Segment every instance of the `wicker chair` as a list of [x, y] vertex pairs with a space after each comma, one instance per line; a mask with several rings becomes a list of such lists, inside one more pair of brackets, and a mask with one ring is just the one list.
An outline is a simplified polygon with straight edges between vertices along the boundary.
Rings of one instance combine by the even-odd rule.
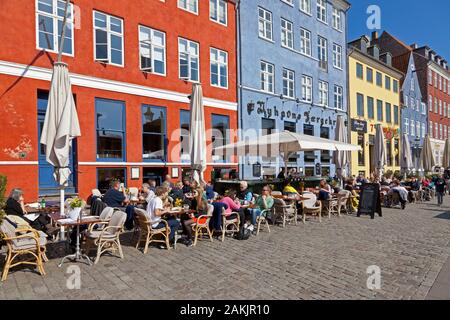
[[[168, 251], [171, 249], [169, 241], [170, 229], [169, 224], [164, 220], [160, 221], [166, 224], [165, 228], [157, 229], [152, 229], [152, 222], [148, 219], [145, 211], [139, 208], [135, 208], [135, 217], [139, 227], [139, 237], [136, 245], [136, 249], [138, 249], [140, 244], [144, 242], [143, 253], [147, 254], [150, 243], [164, 243]], [[156, 239], [154, 238], [159, 236], [163, 239]]]
[[266, 219], [267, 215], [273, 213], [273, 208], [269, 209], [267, 209], [262, 211], [260, 217], [259, 215], [256, 219], [257, 225], [257, 231], [256, 235], [259, 235], [259, 233], [261, 229], [261, 225], [263, 224], [266, 226], [269, 233], [271, 232], [268, 220]]
[[332, 197], [330, 194], [330, 198], [326, 200], [322, 200], [320, 201], [322, 206], [322, 212], [326, 214], [330, 220], [332, 214], [339, 214], [338, 209], [338, 198]]
[[94, 263], [97, 264], [99, 260], [101, 255], [106, 252], [113, 252], [118, 251], [121, 259], [123, 259], [123, 253], [120, 241], [120, 235], [123, 230], [126, 219], [126, 213], [117, 209], [113, 214], [109, 222], [97, 223], [107, 225], [100, 230], [90, 230], [86, 235], [86, 245], [85, 249], [87, 254], [96, 247], [97, 251], [96, 259]]
[[234, 235], [235, 233], [239, 232], [240, 220], [240, 218], [239, 213], [235, 212], [229, 213], [231, 214], [226, 214], [225, 209], [221, 209], [223, 210], [222, 215], [222, 242], [224, 242], [226, 234], [230, 234]]
[[318, 201], [316, 195], [312, 193], [308, 192], [304, 192], [303, 195], [304, 196], [310, 199], [303, 201], [303, 213], [302, 217], [303, 223], [306, 223], [306, 216], [307, 214], [316, 215], [318, 216], [319, 222], [321, 222], [322, 202]]
[[341, 216], [341, 213], [344, 212], [348, 215], [351, 213], [351, 198], [352, 194], [350, 191], [346, 190], [343, 190], [338, 193], [338, 216]]
[[[8, 248], [6, 259], [3, 270], [1, 281], [6, 281], [10, 269], [16, 266], [24, 264], [25, 265], [33, 265], [37, 267], [39, 273], [43, 276], [46, 274], [44, 269], [43, 262], [47, 262], [46, 249], [45, 247], [47, 242], [46, 236], [43, 232], [32, 229], [33, 228], [19, 226], [16, 228], [6, 217], [0, 227], [0, 233]], [[18, 256], [27, 256], [30, 259], [14, 261]]]
[[212, 205], [208, 205], [208, 210], [207, 215], [202, 215], [198, 217], [197, 222], [192, 225], [193, 230], [195, 233], [194, 240], [194, 244], [192, 245], [196, 246], [199, 237], [201, 237], [205, 234], [209, 236], [210, 241], [213, 242], [212, 232], [210, 229], [209, 224], [210, 226], [210, 221], [213, 215], [214, 208]]
[[276, 224], [276, 223], [281, 221], [284, 229], [286, 225], [287, 224], [291, 224], [293, 221], [297, 226], [297, 210], [295, 202], [292, 203], [288, 205], [284, 200], [280, 199], [275, 199], [274, 202], [274, 219], [273, 223]]

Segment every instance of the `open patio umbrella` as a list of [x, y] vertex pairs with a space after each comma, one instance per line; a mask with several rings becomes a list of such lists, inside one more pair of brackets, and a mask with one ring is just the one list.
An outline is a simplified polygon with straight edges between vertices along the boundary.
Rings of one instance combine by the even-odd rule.
[[[335, 151], [333, 154], [333, 163], [335, 164], [338, 175], [341, 180], [346, 176], [346, 169], [350, 159], [349, 151]], [[335, 136], [335, 140], [339, 142], [346, 143], [348, 142], [347, 131], [345, 125], [344, 116], [338, 116], [337, 120]]]
[[345, 143], [313, 136], [300, 134], [287, 131], [283, 131], [263, 136], [258, 136], [253, 139], [246, 140], [220, 147], [214, 149], [214, 154], [226, 156], [234, 155], [241, 156], [251, 156], [272, 157], [282, 155], [285, 165], [286, 173], [288, 160], [291, 154], [302, 151], [313, 151], [317, 150], [334, 151], [359, 151], [361, 147]]
[[373, 158], [371, 159], [373, 166], [376, 170], [380, 178], [383, 173], [384, 168], [387, 162], [386, 159], [386, 151], [384, 135], [381, 124], [377, 124], [376, 126], [375, 143], [373, 155]]
[[204, 110], [202, 88], [200, 84], [193, 84], [193, 88], [191, 98], [190, 109], [191, 113], [190, 118], [190, 135], [189, 137], [190, 147], [191, 167], [194, 171], [194, 178], [197, 182], [204, 181], [203, 174], [206, 169], [207, 163], [207, 158], [206, 153], [207, 153]]
[[401, 143], [401, 152], [400, 165], [405, 174], [409, 171], [413, 169], [414, 167], [411, 151], [411, 148], [408, 136], [407, 134], [403, 134], [402, 140]]
[[425, 172], [432, 172], [435, 165], [435, 160], [432, 149], [431, 142], [429, 135], [426, 135], [421, 155], [421, 165]]
[[450, 166], [450, 138], [446, 139], [445, 146], [444, 150], [443, 159], [442, 167], [445, 169], [449, 168]]

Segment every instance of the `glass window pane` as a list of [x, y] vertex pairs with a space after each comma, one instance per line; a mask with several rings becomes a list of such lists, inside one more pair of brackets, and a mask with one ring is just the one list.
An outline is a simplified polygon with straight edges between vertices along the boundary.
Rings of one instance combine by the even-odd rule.
[[111, 31], [119, 33], [122, 33], [122, 21], [119, 19], [112, 17], [110, 17], [110, 27]]
[[97, 12], [95, 12], [95, 26], [101, 28], [107, 28], [107, 16], [104, 14]]
[[122, 51], [120, 51], [112, 49], [111, 52], [111, 63], [117, 64], [121, 65], [123, 61], [122, 60]]
[[48, 13], [53, 14], [53, 0], [39, 0], [38, 3], [38, 10], [44, 12]]

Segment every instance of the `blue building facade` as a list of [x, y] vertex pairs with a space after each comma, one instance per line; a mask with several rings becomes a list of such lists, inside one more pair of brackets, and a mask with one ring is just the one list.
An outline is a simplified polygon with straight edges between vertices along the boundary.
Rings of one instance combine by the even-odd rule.
[[406, 74], [403, 81], [401, 98], [402, 100], [402, 110], [401, 114], [402, 122], [402, 133], [407, 133], [411, 147], [411, 153], [413, 158], [414, 168], [420, 168], [420, 157], [425, 136], [427, 132], [428, 119], [427, 114], [428, 114], [427, 105], [422, 98], [420, 87], [415, 64], [412, 52], [407, 54], [409, 56]]
[[[240, 140], [251, 139], [257, 136], [285, 130], [327, 138], [334, 139], [337, 117], [340, 115], [347, 119], [347, 14], [350, 4], [345, 0], [253, 0], [240, 2], [238, 10], [238, 71], [240, 115], [238, 124], [242, 131]], [[288, 168], [294, 168], [308, 176], [333, 176], [335, 172], [331, 152], [301, 152], [289, 159]], [[240, 157], [241, 178], [249, 180], [276, 176], [279, 170], [285, 166], [281, 158], [274, 154], [274, 158], [250, 157]]]

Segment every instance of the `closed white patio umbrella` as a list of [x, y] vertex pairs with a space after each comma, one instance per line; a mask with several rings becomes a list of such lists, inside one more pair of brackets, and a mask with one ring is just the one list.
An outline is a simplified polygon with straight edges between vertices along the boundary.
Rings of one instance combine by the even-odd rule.
[[[343, 179], [346, 175], [346, 169], [351, 157], [350, 156], [348, 151], [335, 151], [333, 154], [333, 163], [335, 164], [337, 172], [338, 172], [339, 178]], [[345, 125], [344, 116], [338, 116], [337, 120], [335, 136], [336, 141], [344, 143], [348, 143], [347, 131]]]
[[414, 166], [411, 152], [411, 148], [408, 136], [407, 134], [403, 134], [402, 140], [401, 143], [401, 153], [400, 164], [402, 171], [406, 174], [411, 170], [415, 167]]
[[54, 177], [60, 187], [60, 199], [61, 213], [64, 214], [64, 189], [68, 184], [69, 179], [71, 172], [69, 168], [70, 151], [72, 144], [72, 140], [77, 137], [81, 136], [80, 128], [75, 103], [72, 92], [68, 69], [67, 65], [60, 62], [54, 64], [53, 75], [43, 130], [42, 129], [41, 143], [46, 146], [46, 161], [54, 167]]
[[384, 168], [387, 162], [386, 159], [386, 147], [385, 142], [384, 135], [381, 124], [377, 124], [376, 126], [375, 143], [373, 155], [373, 157], [371, 160], [374, 167], [376, 171], [380, 178], [381, 178]]
[[429, 135], [426, 135], [424, 142], [422, 151], [421, 156], [421, 165], [423, 170], [424, 168], [424, 173], [428, 172], [432, 172], [436, 164], [432, 149], [431, 141]]
[[450, 167], [450, 139], [446, 139], [444, 151], [442, 165], [443, 168], [446, 169]]
[[195, 170], [194, 173], [194, 179], [199, 183], [200, 181], [204, 182], [203, 174], [207, 166], [207, 153], [204, 109], [202, 88], [200, 84], [193, 84], [190, 107], [190, 129], [189, 142], [191, 162], [191, 169]]

